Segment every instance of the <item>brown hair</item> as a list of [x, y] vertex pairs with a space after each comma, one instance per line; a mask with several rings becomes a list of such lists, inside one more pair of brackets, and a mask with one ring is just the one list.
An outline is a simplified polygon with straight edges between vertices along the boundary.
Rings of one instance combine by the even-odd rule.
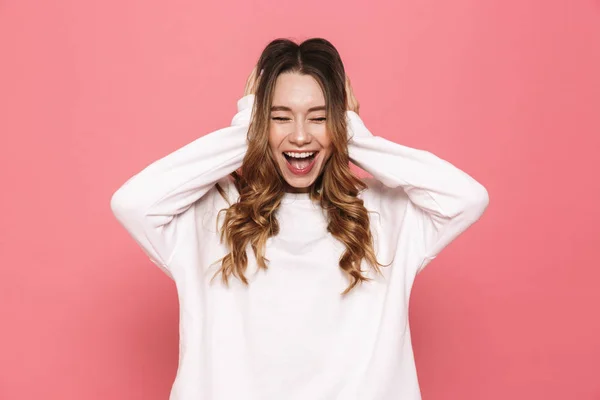
[[[346, 116], [347, 95], [345, 87], [345, 70], [338, 52], [330, 42], [321, 38], [308, 39], [299, 45], [290, 40], [279, 38], [269, 43], [262, 53], [257, 64], [257, 71], [262, 71], [256, 90], [253, 114], [247, 137], [248, 147], [240, 169], [231, 174], [239, 194], [239, 201], [218, 212], [226, 212], [221, 231], [221, 243], [225, 240], [231, 252], [216, 262], [222, 261], [221, 266], [213, 278], [220, 272], [226, 286], [230, 275], [238, 277], [244, 284], [249, 285], [245, 276], [248, 260], [245, 247], [250, 244], [254, 252], [258, 267], [266, 270], [265, 245], [268, 238], [278, 234], [279, 226], [275, 213], [284, 194], [285, 181], [279, 172], [268, 142], [269, 134], [270, 109], [277, 77], [282, 73], [297, 73], [311, 75], [319, 84], [323, 92], [327, 109], [327, 130], [332, 142], [333, 150], [321, 173], [310, 189], [309, 196], [327, 210], [328, 220], [327, 231], [345, 245], [346, 249], [339, 259], [339, 266], [351, 281], [347, 289], [340, 294], [345, 295], [360, 282], [372, 280], [362, 275], [360, 267], [361, 261], [364, 257], [377, 272], [381, 273], [373, 248], [373, 240], [370, 229], [368, 212], [357, 194], [368, 186], [350, 170], [349, 161]], [[217, 183], [217, 189], [226, 200], [223, 189]]]

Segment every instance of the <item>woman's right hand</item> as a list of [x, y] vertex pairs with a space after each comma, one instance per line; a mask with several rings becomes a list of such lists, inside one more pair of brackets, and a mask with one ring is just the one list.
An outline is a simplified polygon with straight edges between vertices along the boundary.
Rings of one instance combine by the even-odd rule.
[[244, 96], [255, 93], [257, 88], [260, 75], [261, 74], [257, 75], [257, 70], [258, 66], [256, 65], [255, 65], [247, 80], [244, 93]]

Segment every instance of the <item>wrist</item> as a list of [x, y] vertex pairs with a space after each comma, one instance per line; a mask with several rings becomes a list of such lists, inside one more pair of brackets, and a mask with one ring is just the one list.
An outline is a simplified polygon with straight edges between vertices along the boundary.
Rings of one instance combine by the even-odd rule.
[[354, 138], [365, 138], [374, 136], [366, 127], [359, 114], [352, 110], [347, 110], [346, 113], [347, 123], [347, 127], [348, 139], [350, 140]]

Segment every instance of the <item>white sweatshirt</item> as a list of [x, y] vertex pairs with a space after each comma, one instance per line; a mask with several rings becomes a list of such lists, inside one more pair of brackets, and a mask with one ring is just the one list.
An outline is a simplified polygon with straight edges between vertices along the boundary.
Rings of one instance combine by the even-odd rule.
[[444, 248], [478, 219], [487, 207], [489, 199], [486, 189], [469, 175], [429, 152], [407, 147], [371, 134], [357, 113], [347, 110], [350, 160], [375, 177], [363, 179], [370, 186], [359, 194], [369, 212], [377, 259], [384, 264], [394, 261], [389, 267], [382, 267], [384, 277], [378, 276], [364, 260], [362, 268], [373, 281], [359, 284], [344, 298], [340, 294], [350, 283], [337, 264], [345, 247], [327, 232], [326, 214], [304, 194], [286, 193], [277, 214], [281, 229], [278, 235], [267, 240], [265, 257], [270, 260], [268, 271], [257, 270], [253, 251], [248, 247], [248, 288], [233, 276], [227, 289], [219, 275], [209, 283], [219, 265], [215, 261], [228, 253], [216, 229], [217, 212], [228, 205], [213, 185], [217, 182], [227, 191], [230, 200], [235, 201], [238, 195], [229, 174], [240, 167], [247, 147], [246, 139], [254, 98], [253, 93], [237, 100], [238, 111], [229, 126], [205, 135], [153, 163], [125, 182], [112, 196], [111, 207], [114, 215], [154, 263], [175, 281], [180, 307], [180, 339], [178, 368], [169, 400], [416, 400], [421, 398], [412, 350], [408, 313], [409, 297], [415, 276]]

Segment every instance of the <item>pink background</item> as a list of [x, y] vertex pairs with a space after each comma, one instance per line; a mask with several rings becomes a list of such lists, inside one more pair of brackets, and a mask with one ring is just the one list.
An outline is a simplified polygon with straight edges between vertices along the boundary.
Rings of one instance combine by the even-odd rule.
[[427, 149], [463, 169], [488, 187], [491, 204], [482, 219], [447, 248], [415, 281], [410, 308], [415, 355], [424, 400], [473, 399], [600, 399], [600, 206], [600, 0], [523, 1], [437, 1], [316, 2], [237, 1], [211, 5], [205, 2], [129, 0], [95, 2], [6, 0], [0, 4], [0, 132], [3, 227], [0, 239], [2, 265], [0, 280], [0, 399], [167, 399], [176, 370], [178, 343], [178, 307], [175, 286], [140, 250], [113, 218], [109, 206], [110, 196], [122, 183], [149, 163], [204, 134], [229, 124], [249, 73], [262, 48], [274, 37], [325, 37], [338, 47], [361, 104], [361, 115], [372, 132], [412, 147]]

